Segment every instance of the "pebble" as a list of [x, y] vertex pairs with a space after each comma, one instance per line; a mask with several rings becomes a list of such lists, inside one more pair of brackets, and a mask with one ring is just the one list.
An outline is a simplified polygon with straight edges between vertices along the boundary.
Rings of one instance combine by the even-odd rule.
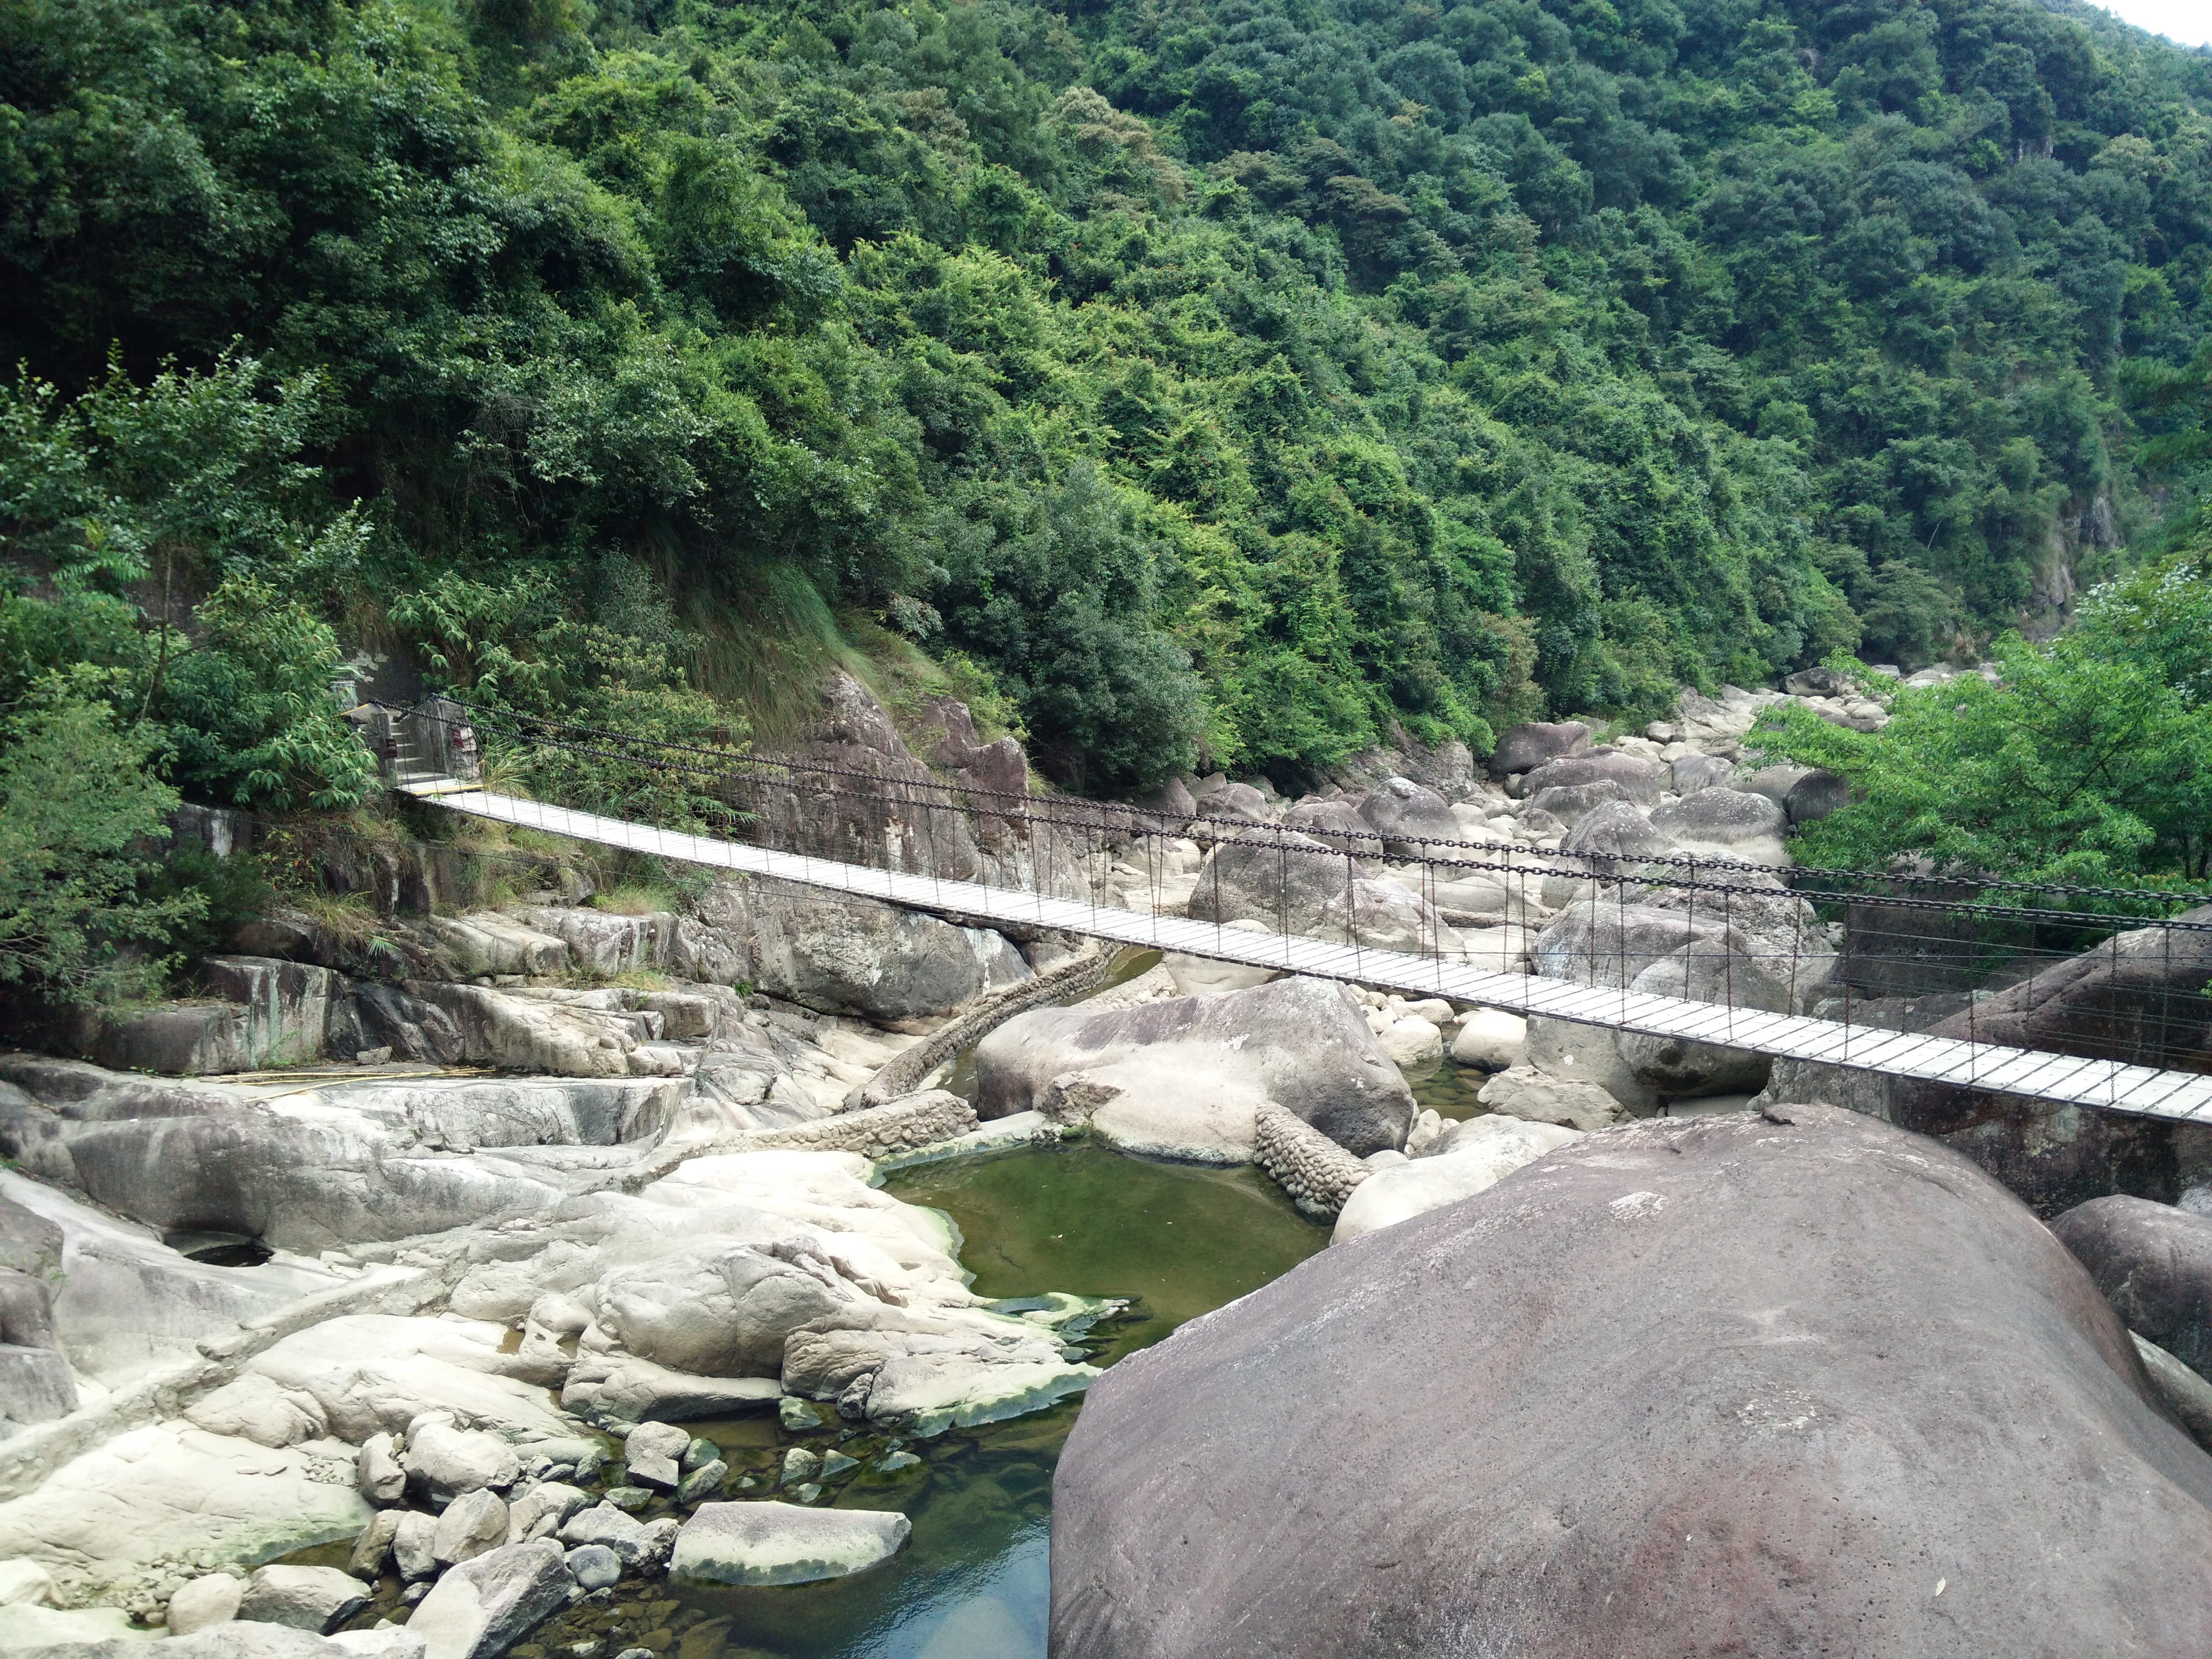
[[917, 1455], [900, 1449], [891, 1453], [878, 1461], [873, 1467], [876, 1472], [881, 1474], [893, 1474], [921, 1464], [922, 1461]]
[[781, 1469], [781, 1484], [787, 1485], [812, 1479], [820, 1468], [820, 1458], [814, 1451], [805, 1448], [792, 1448], [786, 1453]]
[[692, 1473], [709, 1463], [721, 1459], [720, 1449], [714, 1441], [702, 1437], [695, 1437], [690, 1441], [683, 1455], [681, 1466], [684, 1473]]
[[653, 1493], [647, 1488], [633, 1486], [617, 1486], [606, 1490], [604, 1501], [626, 1511], [636, 1511], [643, 1509], [651, 1502]]
[[833, 1449], [823, 1456], [819, 1471], [819, 1478], [825, 1481], [833, 1479], [848, 1470], [858, 1467], [859, 1460]]
[[781, 1426], [787, 1431], [797, 1432], [821, 1426], [823, 1419], [817, 1407], [811, 1403], [799, 1396], [785, 1395], [780, 1401], [779, 1412]]
[[810, 1504], [817, 1501], [822, 1496], [823, 1489], [819, 1484], [809, 1480], [792, 1489], [790, 1495], [794, 1502], [803, 1504]]

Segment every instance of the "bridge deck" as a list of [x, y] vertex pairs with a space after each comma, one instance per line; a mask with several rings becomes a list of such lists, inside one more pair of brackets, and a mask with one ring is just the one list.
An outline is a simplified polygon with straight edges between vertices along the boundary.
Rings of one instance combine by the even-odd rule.
[[823, 887], [927, 911], [1032, 927], [1496, 1007], [1641, 1034], [1699, 1041], [1897, 1077], [1969, 1085], [2005, 1094], [2177, 1120], [2212, 1121], [2212, 1077], [1633, 993], [1300, 936], [1253, 932], [1201, 921], [1150, 915], [1017, 890], [949, 881], [742, 845], [467, 787], [410, 787], [442, 808], [555, 835], [685, 862]]

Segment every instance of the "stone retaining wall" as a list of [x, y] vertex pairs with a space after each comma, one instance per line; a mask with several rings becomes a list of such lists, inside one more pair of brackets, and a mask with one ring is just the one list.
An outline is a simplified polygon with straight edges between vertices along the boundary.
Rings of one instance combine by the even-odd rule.
[[1267, 1101], [1256, 1110], [1255, 1162], [1280, 1184], [1302, 1212], [1320, 1220], [1334, 1218], [1352, 1190], [1372, 1172], [1366, 1164], [1283, 1107]]
[[940, 1089], [920, 1092], [883, 1104], [784, 1127], [752, 1133], [742, 1138], [740, 1150], [849, 1151], [872, 1158], [886, 1157], [962, 1135], [977, 1127], [977, 1120], [972, 1106], [962, 1097]]

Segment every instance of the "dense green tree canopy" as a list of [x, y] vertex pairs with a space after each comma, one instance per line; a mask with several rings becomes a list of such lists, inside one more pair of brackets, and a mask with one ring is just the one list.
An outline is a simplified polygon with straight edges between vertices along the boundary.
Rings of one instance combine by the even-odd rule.
[[[2197, 348], [2212, 244], [2212, 62], [2021, 0], [1138, 0], [1099, 3], [478, 0], [4, 0], [0, 21], [0, 356], [23, 363], [0, 457], [5, 697], [91, 663], [121, 721], [164, 723], [173, 777], [205, 796], [305, 805], [354, 790], [301, 698], [343, 647], [404, 644], [434, 681], [694, 729], [823, 612], [895, 629], [996, 681], [1055, 775], [1087, 789], [1143, 787], [1194, 758], [1292, 774], [1405, 727], [1484, 744], [1494, 724], [1541, 711], [1647, 710], [1681, 680], [1756, 679], [1845, 650], [1912, 667], [2053, 607], [2154, 520], [2136, 448], [2187, 411], [2171, 384]], [[2136, 430], [2120, 396], [2130, 374], [2166, 398]], [[2185, 501], [2203, 452], [2166, 447]]]
[[1808, 826], [1802, 836], [1806, 860], [1827, 868], [1889, 869], [1900, 859], [1929, 860], [1939, 872], [2098, 885], [2200, 886], [2212, 873], [2212, 542], [2088, 592], [2075, 626], [2043, 647], [2008, 635], [1993, 647], [2001, 676], [1994, 684], [1978, 675], [1890, 694], [1891, 723], [1873, 736], [1830, 725], [1795, 706], [1757, 737], [1778, 756], [1832, 769], [1850, 781], [1854, 799], [1833, 816]]

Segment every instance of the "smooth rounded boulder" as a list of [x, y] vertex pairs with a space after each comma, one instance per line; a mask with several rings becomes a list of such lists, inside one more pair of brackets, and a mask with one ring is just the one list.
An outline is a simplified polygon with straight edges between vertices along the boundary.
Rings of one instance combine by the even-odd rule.
[[1390, 1659], [1511, 1652], [1518, 1659], [1844, 1653], [1917, 1659], [2005, 1654], [2187, 1656], [2212, 1652], [2212, 1461], [2156, 1408], [2130, 1339], [2081, 1267], [2024, 1206], [1971, 1164], [1925, 1139], [1837, 1108], [1788, 1104], [1754, 1114], [1643, 1122], [1573, 1142], [1466, 1200], [1340, 1244], [1112, 1369], [1094, 1389], [1057, 1467], [1051, 1547], [1051, 1643], [1057, 1659]]
[[2066, 1212], [2051, 1223], [2053, 1232], [2080, 1261], [2128, 1327], [2201, 1373], [2212, 1370], [2212, 1219], [2166, 1205], [2130, 1196], [2112, 1195], [2090, 1200]]
[[1401, 1146], [1415, 1111], [1412, 1092], [1345, 989], [1327, 981], [1296, 976], [1245, 990], [1156, 1000], [1096, 1013], [1081, 1007], [1036, 1009], [1016, 1017], [984, 1038], [975, 1048], [978, 1116], [988, 1121], [1035, 1109], [1057, 1080], [1079, 1084], [1097, 1105], [1091, 1120], [1095, 1132], [1130, 1150], [1205, 1162], [1243, 1162], [1252, 1158], [1258, 1105], [1272, 1099], [1358, 1156]]

